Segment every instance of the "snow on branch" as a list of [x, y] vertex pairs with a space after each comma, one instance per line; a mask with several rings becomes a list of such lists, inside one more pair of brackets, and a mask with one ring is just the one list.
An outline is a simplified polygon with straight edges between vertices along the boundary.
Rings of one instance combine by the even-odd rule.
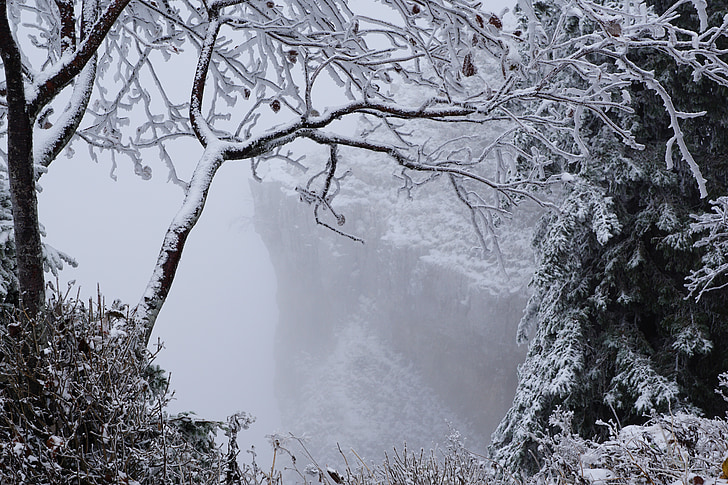
[[[224, 161], [247, 160], [258, 177], [273, 160], [290, 160], [292, 168], [313, 168], [298, 186], [306, 187], [323, 175], [344, 192], [347, 181], [334, 174], [334, 165], [356, 169], [356, 149], [387, 154], [399, 168], [407, 189], [416, 172], [450, 177], [454, 197], [469, 208], [476, 236], [498, 247], [491, 221], [525, 199], [553, 209], [544, 187], [575, 181], [571, 171], [590, 156], [589, 137], [596, 121], [634, 149], [641, 148], [628, 128], [633, 111], [628, 88], [639, 82], [661, 98], [674, 135], [667, 143], [666, 163], [672, 164], [675, 145], [705, 196], [706, 183], [680, 127], [684, 119], [702, 114], [684, 112], [651, 71], [637, 64], [635, 52], [657, 52], [692, 71], [693, 77], [728, 86], [725, 40], [728, 30], [728, 16], [711, 26], [709, 7], [704, 0], [681, 0], [660, 14], [641, 1], [554, 0], [535, 9], [531, 0], [519, 0], [520, 24], [514, 27], [480, 2], [465, 0], [423, 0], [416, 2], [313, 0], [210, 0], [197, 7], [190, 2], [112, 0], [94, 17], [82, 18], [80, 33], [74, 29], [68, 17], [83, 10], [49, 0], [27, 2], [11, 2], [11, 8], [36, 18], [34, 49], [41, 52], [42, 65], [28, 65], [25, 75], [29, 112], [39, 117], [37, 158], [46, 166], [65, 145], [83, 142], [94, 159], [111, 154], [113, 176], [118, 157], [127, 158], [140, 178], [152, 177], [152, 160], [162, 160], [170, 179], [189, 194], [196, 182], [179, 175], [206, 172], [211, 151], [201, 155], [198, 168], [186, 166], [173, 145], [195, 139], [201, 153], [207, 146]], [[298, 139], [348, 149], [333, 157], [301, 159]], [[302, 192], [319, 220], [321, 208], [343, 221], [319, 187]], [[694, 31], [677, 24], [679, 8], [695, 8], [700, 24]], [[69, 111], [61, 93], [68, 84], [75, 83]], [[189, 79], [169, 76], [169, 72], [189, 73]], [[0, 94], [0, 113], [4, 113], [4, 94]], [[200, 211], [205, 196], [196, 199]], [[188, 233], [195, 223], [183, 225]]]
[[[193, 127], [201, 145], [220, 142], [223, 160], [251, 160], [257, 178], [262, 164], [277, 158], [284, 146], [303, 138], [332, 148], [327, 162], [297, 187], [302, 199], [312, 205], [315, 221], [339, 232], [319, 218], [321, 208], [333, 215], [338, 225], [346, 219], [333, 209], [326, 182], [336, 181], [336, 190], [345, 190], [345, 181], [335, 175], [339, 146], [384, 153], [403, 169], [402, 180], [412, 180], [406, 172], [428, 172], [450, 176], [455, 196], [469, 208], [475, 232], [483, 243], [487, 234], [498, 249], [491, 217], [526, 199], [554, 209], [541, 188], [575, 180], [565, 169], [590, 155], [583, 133], [587, 115], [598, 120], [631, 147], [642, 149], [626, 126], [633, 111], [627, 89], [633, 82], [641, 83], [661, 96], [674, 135], [667, 145], [666, 163], [673, 164], [671, 147], [676, 144], [704, 196], [707, 185], [682, 133], [681, 120], [703, 114], [682, 112], [653, 74], [626, 57], [628, 52], [640, 50], [660, 52], [693, 70], [695, 79], [703, 77], [728, 85], [728, 73], [718, 41], [726, 35], [726, 24], [707, 26], [705, 5], [694, 1], [702, 23], [697, 33], [675, 25], [679, 3], [659, 15], [642, 2], [600, 4], [583, 0], [555, 1], [556, 15], [550, 19], [536, 13], [528, 1], [520, 3], [526, 28], [508, 29], [496, 14], [482, 10], [481, 5], [465, 1], [430, 0], [416, 5], [389, 3], [370, 11], [333, 0], [322, 1], [296, 0], [283, 5], [261, 1], [208, 3], [206, 16], [200, 17], [195, 41], [202, 53], [195, 78], [190, 112]], [[427, 133], [451, 129], [461, 132], [437, 150], [427, 150]], [[285, 156], [300, 168], [313, 163]], [[504, 158], [519, 169], [503, 172]], [[324, 188], [311, 188], [323, 176]]]

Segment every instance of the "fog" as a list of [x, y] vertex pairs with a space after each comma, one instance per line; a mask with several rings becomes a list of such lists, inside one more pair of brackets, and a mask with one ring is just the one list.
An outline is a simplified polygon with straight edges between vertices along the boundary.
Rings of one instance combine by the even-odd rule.
[[[407, 443], [410, 448], [442, 446], [450, 432], [459, 431], [473, 450], [484, 452], [491, 433], [509, 406], [516, 386], [516, 368], [526, 350], [515, 345], [515, 330], [527, 298], [527, 282], [532, 268], [527, 223], [504, 230], [507, 273], [497, 266], [494, 252], [483, 258], [466, 216], [437, 183], [410, 200], [398, 191], [393, 169], [348, 154], [347, 162], [353, 170], [347, 197], [336, 200], [348, 220], [344, 229], [365, 239], [364, 245], [315, 225], [310, 208], [300, 202], [283, 172], [269, 172], [266, 184], [251, 183], [248, 165], [226, 163], [215, 180], [203, 216], [189, 238], [172, 290], [157, 322], [151, 342], [164, 344], [156, 362], [169, 372], [175, 395], [170, 412], [193, 411], [205, 418], [221, 420], [240, 410], [249, 412], [258, 418], [252, 429], [240, 435], [240, 448], [256, 445], [262, 463], [269, 462], [268, 434], [277, 433], [306, 437], [309, 449], [325, 463], [338, 461], [337, 444], [377, 462], [387, 450]], [[78, 259], [79, 268], [66, 268], [60, 275], [61, 289], [73, 281], [72, 294], [96, 298], [97, 284], [108, 303], [117, 298], [134, 305], [147, 285], [165, 230], [183, 198], [181, 189], [164, 181], [165, 166], [145, 159], [157, 175], [150, 181], [142, 181], [121, 165], [113, 181], [108, 160], [97, 165], [80, 152], [71, 159], [61, 155], [41, 181], [40, 216], [50, 244]], [[180, 160], [196, 160], [196, 153], [180, 151]]]
[[[491, 263], [478, 267], [481, 257], [458, 257], [475, 243], [467, 219], [442, 200], [449, 196], [436, 185], [412, 201], [400, 195], [389, 167], [373, 176], [372, 165], [354, 158], [358, 168], [350, 184], [350, 199], [341, 206], [349, 229], [366, 240], [363, 245], [315, 225], [309, 207], [269, 173], [267, 184], [249, 183], [246, 165], [225, 165], [213, 188], [202, 219], [191, 235], [173, 289], [156, 325], [152, 341], [165, 344], [156, 362], [169, 371], [176, 394], [169, 411], [193, 411], [207, 418], [221, 420], [239, 410], [251, 412], [259, 421], [239, 438], [242, 449], [255, 444], [262, 464], [270, 456], [267, 435], [276, 432], [306, 437], [309, 449], [326, 463], [338, 461], [337, 444], [371, 460], [380, 461], [384, 452], [407, 443], [410, 448], [442, 446], [451, 430], [459, 431], [474, 450], [484, 451], [490, 434], [510, 404], [516, 384], [516, 367], [526, 349], [515, 347], [515, 328], [526, 300], [528, 257], [510, 263], [511, 274], [505, 276]], [[108, 177], [108, 165], [63, 158], [43, 180], [40, 209], [50, 244], [78, 258], [79, 268], [66, 268], [61, 274], [61, 288], [71, 279], [84, 299], [96, 295], [97, 283], [108, 302], [116, 297], [133, 304], [144, 289], [166, 226], [182, 195], [176, 187], [153, 180], [146, 183], [120, 170], [118, 182]], [[529, 237], [520, 230], [511, 250], [522, 256]]]
[[410, 199], [398, 192], [392, 168], [378, 158], [351, 150], [342, 158], [351, 172], [345, 200], [335, 199], [335, 206], [348, 220], [342, 228], [366, 239], [364, 245], [315, 224], [310, 207], [300, 201], [282, 173], [268, 174], [269, 183], [251, 183], [255, 209], [255, 225], [269, 251], [278, 284], [277, 298], [280, 317], [275, 338], [276, 373], [275, 389], [281, 412], [281, 427], [297, 436], [306, 436], [309, 450], [331, 464], [340, 460], [337, 444], [344, 450], [354, 449], [358, 455], [377, 462], [394, 447], [416, 449], [444, 446], [450, 433], [459, 432], [473, 451], [484, 453], [491, 434], [511, 403], [517, 383], [516, 369], [526, 352], [515, 344], [515, 330], [528, 296], [527, 285], [532, 266], [529, 225], [536, 213], [528, 208], [510, 225], [503, 226], [502, 243], [509, 274], [498, 267], [493, 250], [483, 256], [468, 220], [444, 183], [433, 183]]

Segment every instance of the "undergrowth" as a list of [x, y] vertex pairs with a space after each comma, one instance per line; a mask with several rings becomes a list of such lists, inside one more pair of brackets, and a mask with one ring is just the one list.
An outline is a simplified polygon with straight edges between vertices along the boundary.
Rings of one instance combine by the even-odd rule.
[[[599, 484], [652, 485], [671, 484], [694, 485], [728, 485], [728, 421], [724, 419], [709, 419], [683, 413], [670, 416], [658, 415], [649, 418], [646, 424], [621, 428], [612, 423], [602, 423], [610, 431], [610, 438], [602, 443], [585, 439], [571, 432], [572, 413], [557, 411], [552, 418], [552, 425], [558, 430], [554, 435], [538, 437], [540, 450], [546, 458], [537, 474], [528, 476], [506, 469], [487, 457], [466, 449], [456, 431], [448, 438], [446, 446], [440, 451], [409, 450], [405, 447], [386, 454], [382, 465], [366, 464], [353, 450], [347, 454], [338, 449], [345, 465], [340, 471], [320, 464], [308, 452], [303, 441], [292, 436], [274, 438], [275, 451], [289, 456], [293, 473], [290, 480], [297, 483], [339, 485], [455, 485], [478, 484], [502, 485]], [[295, 457], [293, 449], [298, 449], [308, 464], [300, 468]]]
[[[610, 433], [608, 441], [596, 442], [571, 433], [571, 413], [558, 410], [552, 417], [553, 435], [535, 437], [544, 460], [538, 473], [529, 477], [504, 468], [487, 457], [467, 450], [455, 431], [442, 449], [430, 451], [404, 449], [386, 453], [382, 464], [368, 464], [353, 451], [341, 454], [344, 465], [339, 470], [318, 463], [307, 449], [304, 440], [291, 436], [272, 436], [273, 460], [270, 467], [259, 467], [254, 458], [250, 464], [239, 463], [238, 433], [250, 425], [254, 419], [246, 413], [233, 414], [225, 423], [201, 419], [192, 414], [169, 415], [165, 409], [172, 396], [164, 372], [153, 363], [161, 345], [153, 352], [144, 347], [143, 333], [126, 307], [116, 302], [108, 309], [103, 300], [83, 302], [57, 294], [52, 298], [43, 317], [34, 321], [13, 315], [3, 314], [0, 329], [0, 484], [92, 484], [144, 485], [171, 484], [281, 485], [287, 483], [339, 485], [594, 484], [728, 484], [719, 474], [728, 472], [728, 423], [725, 418], [709, 419], [685, 413], [649, 417], [645, 425], [621, 427], [612, 423], [602, 423]], [[728, 403], [728, 373], [724, 373], [718, 391]], [[214, 434], [222, 431], [228, 439], [226, 445], [217, 445]]]
[[[115, 303], [108, 309], [102, 300], [83, 302], [56, 293], [43, 316], [33, 321], [21, 316], [4, 314], [0, 327], [0, 483], [4, 485], [37, 484], [142, 484], [255, 483], [270, 482], [254, 464], [240, 467], [237, 462], [237, 433], [251, 424], [252, 418], [244, 413], [235, 414], [225, 423], [201, 419], [191, 414], [167, 415], [166, 407], [171, 397], [168, 380], [154, 361], [156, 354], [145, 347], [143, 332], [123, 305]], [[226, 453], [215, 441], [215, 433], [223, 431], [229, 440]]]

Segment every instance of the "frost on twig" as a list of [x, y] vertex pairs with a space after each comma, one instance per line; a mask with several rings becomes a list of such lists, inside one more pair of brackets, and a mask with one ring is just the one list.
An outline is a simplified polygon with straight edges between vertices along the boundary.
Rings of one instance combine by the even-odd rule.
[[[361, 239], [335, 228], [320, 218], [319, 211], [323, 209], [334, 217], [338, 226], [343, 226], [346, 220], [344, 215], [334, 210], [332, 206], [332, 201], [340, 191], [341, 181], [352, 173], [348, 171], [337, 177], [336, 173], [338, 162], [338, 145], [332, 144], [329, 149], [330, 155], [326, 166], [324, 170], [314, 175], [309, 179], [305, 188], [297, 186], [296, 191], [299, 193], [301, 201], [313, 205], [314, 216], [316, 223], [330, 230], [335, 233], [357, 242], [365, 242]], [[320, 190], [316, 190], [312, 187], [321, 177], [323, 180]]]
[[[672, 147], [676, 147], [705, 195], [705, 182], [679, 126], [684, 119], [701, 114], [683, 112], [652, 73], [635, 64], [627, 54], [641, 51], [658, 52], [691, 70], [695, 78], [728, 85], [728, 66], [724, 61], [728, 18], [711, 26], [709, 7], [703, 0], [681, 0], [660, 14], [641, 1], [600, 3], [583, 0], [558, 0], [550, 6], [557, 13], [546, 20], [528, 0], [519, 2], [521, 25], [511, 26], [481, 2], [462, 0], [426, 0], [419, 2], [345, 2], [337, 0], [247, 1], [213, 1], [200, 4], [117, 0], [101, 4], [97, 14], [88, 0], [80, 22], [70, 22], [82, 9], [47, 0], [10, 3], [11, 16], [19, 32], [27, 26], [17, 20], [27, 15], [35, 19], [32, 47], [24, 73], [30, 112], [37, 116], [38, 163], [48, 164], [65, 145], [72, 151], [84, 144], [94, 160], [110, 159], [112, 177], [123, 160], [144, 180], [152, 177], [153, 160], [162, 163], [168, 178], [186, 193], [196, 189], [189, 175], [196, 173], [194, 157], [181, 156], [212, 144], [222, 163], [240, 159], [250, 163], [257, 178], [266, 164], [282, 155], [301, 169], [298, 140], [307, 139], [326, 146], [347, 147], [347, 164], [355, 170], [357, 150], [385, 153], [398, 167], [407, 191], [409, 182], [449, 175], [454, 197], [467, 207], [476, 236], [497, 251], [493, 221], [524, 199], [552, 208], [547, 188], [570, 181], [560, 175], [589, 157], [586, 131], [595, 120], [633, 148], [641, 148], [625, 123], [633, 111], [627, 90], [632, 83], [641, 83], [661, 96], [672, 131], [665, 161], [673, 164]], [[319, 223], [346, 235], [328, 196], [307, 188], [301, 191]], [[696, 32], [677, 25], [678, 9], [684, 5], [697, 10], [701, 26]], [[164, 302], [168, 288], [150, 285], [157, 289], [155, 309]], [[153, 279], [165, 272], [173, 279], [175, 265], [156, 267]], [[423, 133], [440, 133], [449, 140], [429, 140]], [[71, 83], [77, 92], [69, 97], [62, 92]], [[331, 173], [312, 163], [311, 173]], [[335, 224], [326, 223], [324, 212], [334, 217]], [[151, 324], [156, 314], [139, 317]], [[0, 125], [0, 135], [7, 137], [6, 126]], [[185, 238], [195, 223], [184, 228]], [[304, 174], [302, 189], [311, 176]], [[77, 115], [87, 106], [82, 121]], [[205, 205], [202, 197], [195, 212]]]

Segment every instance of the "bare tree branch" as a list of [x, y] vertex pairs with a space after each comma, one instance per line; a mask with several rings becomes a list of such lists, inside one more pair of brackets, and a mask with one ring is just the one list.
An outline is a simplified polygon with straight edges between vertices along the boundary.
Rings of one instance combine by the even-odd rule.
[[[152, 166], [144, 160], [161, 159], [171, 180], [186, 192], [182, 208], [170, 226], [138, 314], [149, 332], [170, 288], [187, 237], [202, 211], [211, 181], [222, 162], [248, 160], [257, 179], [263, 165], [279, 159], [304, 172], [308, 163], [293, 153], [295, 140], [310, 140], [329, 149], [328, 159], [304, 177], [298, 188], [303, 199], [311, 203], [315, 221], [345, 235], [333, 203], [335, 194], [346, 189], [344, 165], [357, 166], [348, 154], [360, 150], [384, 154], [398, 165], [406, 192], [443, 174], [449, 177], [455, 198], [468, 207], [476, 240], [498, 252], [494, 220], [520, 201], [529, 200], [554, 211], [545, 188], [572, 180], [567, 168], [591, 155], [583, 132], [595, 119], [632, 148], [641, 148], [624, 122], [633, 112], [626, 88], [639, 82], [661, 97], [674, 134], [668, 145], [667, 164], [673, 163], [671, 148], [676, 144], [703, 194], [707, 187], [679, 123], [701, 113], [686, 113], [651, 73], [626, 55], [637, 50], [658, 52], [691, 69], [695, 76], [728, 86], [725, 39], [728, 34], [728, 18], [711, 25], [702, 3], [681, 0], [659, 15], [640, 2], [602, 4], [586, 0], [566, 0], [553, 6], [557, 13], [544, 23], [530, 1], [519, 2], [522, 25], [511, 29], [478, 2], [467, 0], [430, 0], [345, 3], [339, 0], [292, 0], [282, 3], [263, 0], [207, 0], [201, 4], [183, 2], [110, 0], [99, 16], [82, 15], [80, 36], [73, 15], [81, 10], [72, 0], [35, 0], [14, 5], [26, 12], [37, 12], [42, 39], [30, 43], [46, 57], [38, 70], [29, 62], [20, 62], [13, 80], [6, 74], [4, 95], [0, 90], [0, 114], [10, 112], [10, 83], [25, 83], [25, 112], [35, 125], [35, 162], [46, 167], [67, 146], [84, 143], [94, 159], [110, 154], [112, 177], [118, 160], [127, 159], [141, 178], [152, 177]], [[187, 98], [178, 99], [159, 63], [185, 60], [187, 46], [199, 55]], [[191, 170], [173, 156], [172, 143], [195, 137], [204, 153]], [[702, 28], [695, 32], [676, 26], [677, 8], [686, 3], [697, 7]], [[66, 109], [62, 109], [59, 93], [72, 82], [75, 86]], [[431, 132], [446, 132], [452, 128], [447, 140], [431, 140]], [[193, 173], [187, 182], [178, 173]]]

